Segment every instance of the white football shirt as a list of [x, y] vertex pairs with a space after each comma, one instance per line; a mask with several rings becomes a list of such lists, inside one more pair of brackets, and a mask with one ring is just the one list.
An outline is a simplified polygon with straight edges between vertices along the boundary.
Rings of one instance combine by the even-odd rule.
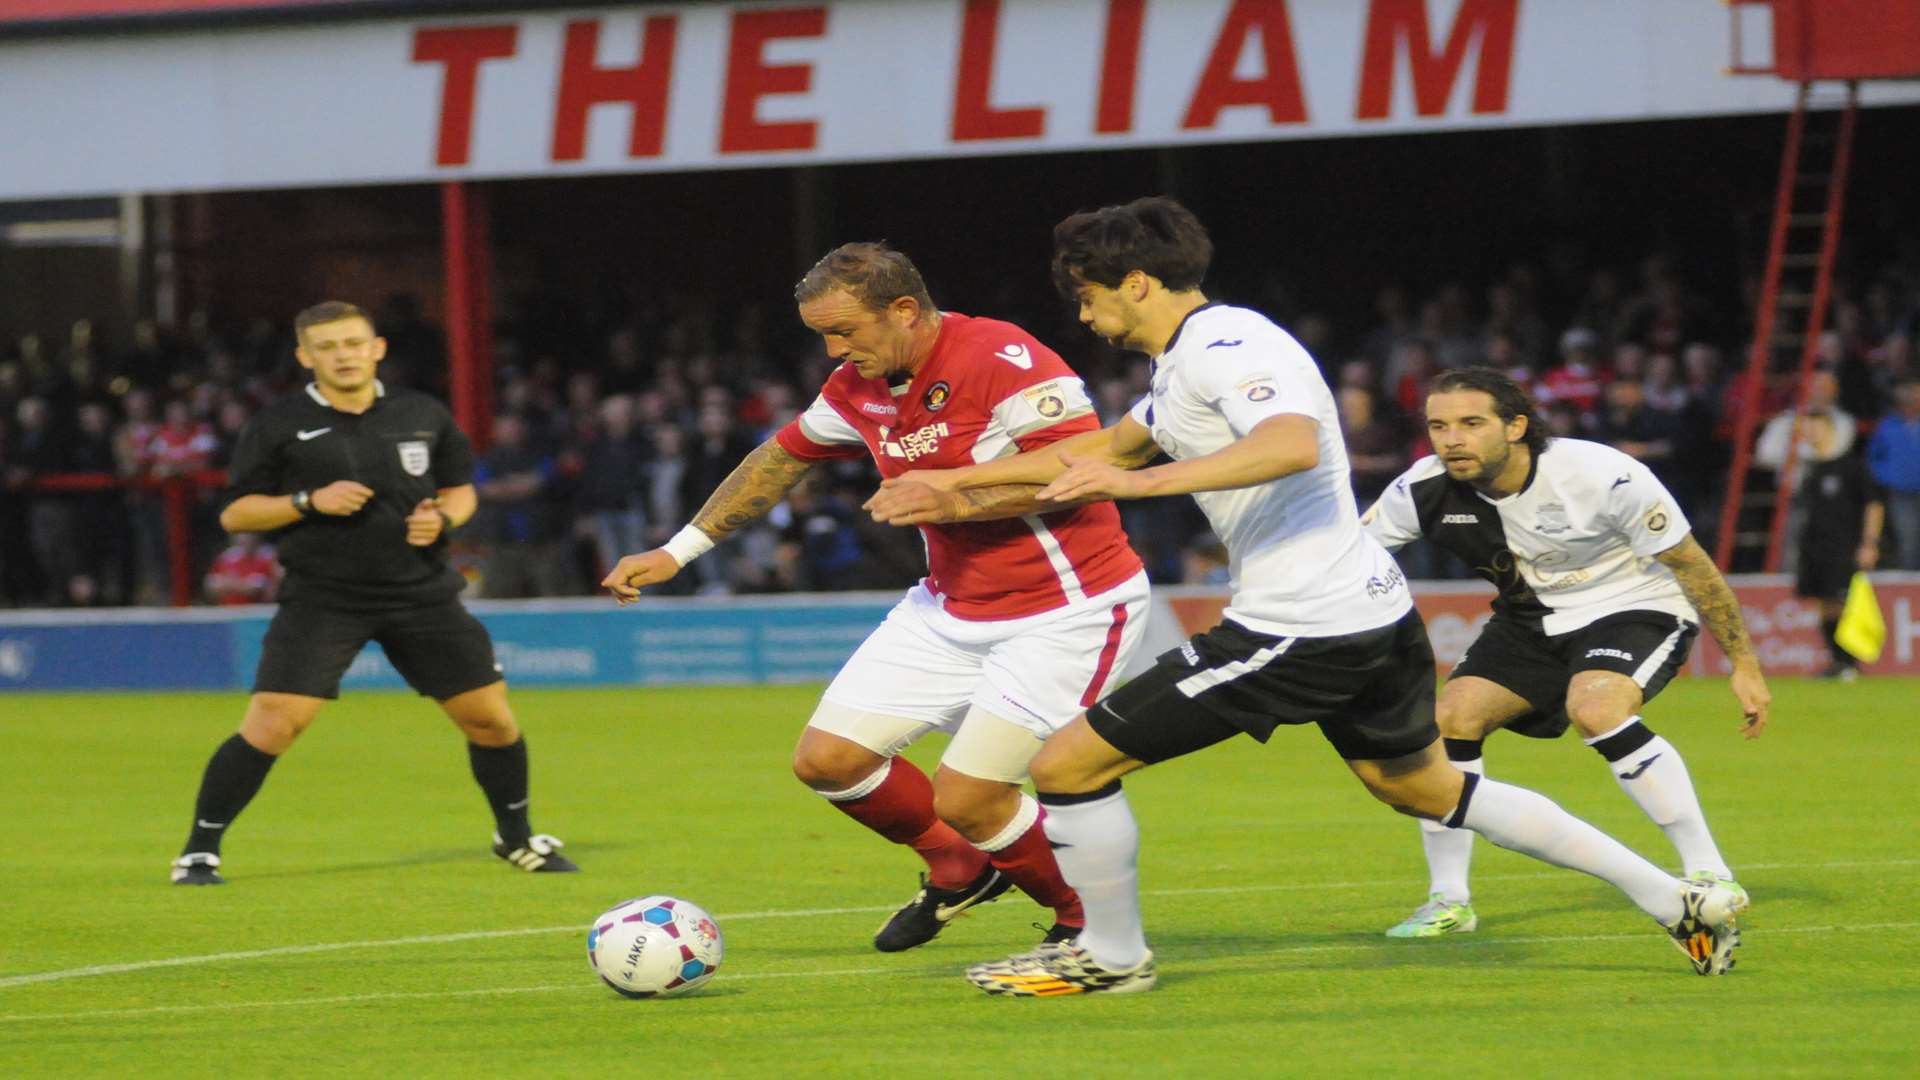
[[1532, 472], [1520, 492], [1496, 499], [1449, 477], [1438, 456], [1423, 458], [1389, 486], [1363, 519], [1368, 531], [1382, 543], [1395, 549], [1424, 535], [1455, 554], [1499, 589], [1495, 613], [1539, 626], [1549, 636], [1575, 631], [1605, 616], [1629, 610], [1661, 611], [1697, 624], [1700, 619], [1670, 570], [1655, 557], [1685, 540], [1691, 527], [1676, 501], [1645, 465], [1613, 447], [1581, 439], [1555, 438], [1534, 458]]
[[1252, 630], [1278, 636], [1328, 637], [1377, 629], [1401, 619], [1412, 606], [1408, 587], [1392, 556], [1360, 526], [1335, 401], [1310, 355], [1295, 339], [1256, 311], [1212, 303], [1190, 312], [1154, 364], [1151, 395], [1134, 406], [1131, 416], [1150, 430], [1157, 445], [1178, 460], [1199, 457], [1224, 449], [1270, 416], [1300, 414], [1317, 422], [1319, 461], [1313, 468], [1249, 488], [1193, 494], [1229, 555], [1231, 599], [1223, 614]]

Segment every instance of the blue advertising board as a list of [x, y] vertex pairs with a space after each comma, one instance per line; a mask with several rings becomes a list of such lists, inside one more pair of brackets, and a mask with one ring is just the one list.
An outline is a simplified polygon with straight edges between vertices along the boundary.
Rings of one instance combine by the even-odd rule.
[[[604, 601], [477, 602], [469, 606], [491, 632], [503, 671], [515, 684], [563, 686], [790, 683], [828, 680], [898, 599], [893, 593], [749, 601], [664, 599], [620, 609]], [[273, 608], [20, 613], [0, 617], [0, 690], [157, 689], [244, 689], [250, 685]], [[343, 689], [405, 686], [377, 645], [369, 645], [348, 670]]]

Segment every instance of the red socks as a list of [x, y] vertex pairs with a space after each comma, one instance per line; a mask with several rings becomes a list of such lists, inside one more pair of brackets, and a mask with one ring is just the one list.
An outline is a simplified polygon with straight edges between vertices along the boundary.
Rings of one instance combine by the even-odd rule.
[[934, 814], [932, 784], [924, 772], [910, 762], [895, 756], [883, 769], [878, 784], [858, 797], [844, 800], [829, 799], [837, 809], [889, 840], [912, 847], [929, 864], [929, 885], [944, 889], [958, 888], [976, 879], [989, 862], [987, 856]]

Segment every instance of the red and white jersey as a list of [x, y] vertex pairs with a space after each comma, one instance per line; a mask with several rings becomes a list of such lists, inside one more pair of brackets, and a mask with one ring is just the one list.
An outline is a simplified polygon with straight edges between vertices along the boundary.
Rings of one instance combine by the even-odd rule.
[[[912, 470], [955, 468], [1029, 450], [1100, 427], [1083, 383], [1057, 354], [1011, 323], [944, 312], [933, 352], [906, 386], [861, 377], [850, 362], [833, 371], [813, 405], [776, 434], [782, 448], [803, 461], [817, 461], [871, 455], [883, 477], [895, 477]], [[957, 618], [980, 621], [1013, 619], [1050, 611], [1109, 590], [1141, 572], [1142, 564], [1129, 545], [1112, 502], [1101, 502], [1066, 510], [993, 521], [921, 526], [928, 552], [927, 588], [941, 598], [943, 609]]]

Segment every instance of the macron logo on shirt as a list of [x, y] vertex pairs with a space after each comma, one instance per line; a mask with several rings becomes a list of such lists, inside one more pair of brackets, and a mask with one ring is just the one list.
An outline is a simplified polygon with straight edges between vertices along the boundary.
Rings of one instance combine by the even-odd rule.
[[1023, 370], [1031, 370], [1033, 363], [1032, 355], [1025, 345], [1018, 343], [1011, 343], [993, 355]]

